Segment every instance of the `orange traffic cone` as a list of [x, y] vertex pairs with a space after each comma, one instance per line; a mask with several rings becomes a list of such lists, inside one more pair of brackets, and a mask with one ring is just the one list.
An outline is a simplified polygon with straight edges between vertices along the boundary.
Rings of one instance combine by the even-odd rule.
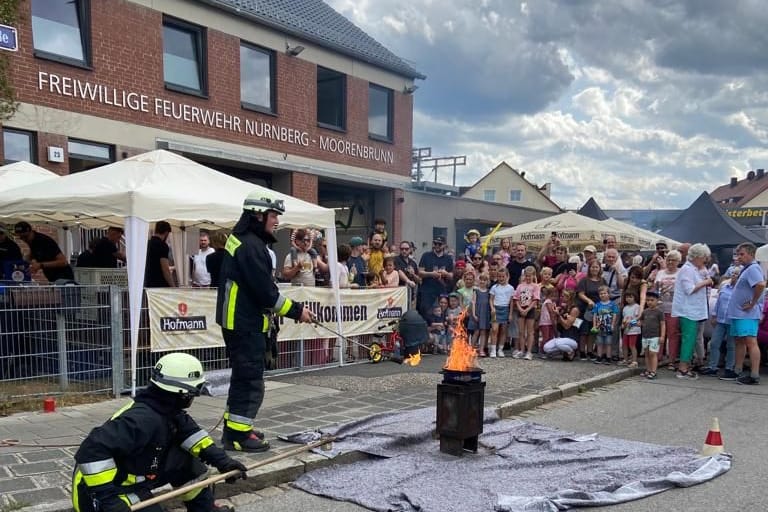
[[701, 451], [701, 456], [712, 456], [724, 452], [724, 447], [721, 435], [718, 418], [712, 418], [712, 424]]

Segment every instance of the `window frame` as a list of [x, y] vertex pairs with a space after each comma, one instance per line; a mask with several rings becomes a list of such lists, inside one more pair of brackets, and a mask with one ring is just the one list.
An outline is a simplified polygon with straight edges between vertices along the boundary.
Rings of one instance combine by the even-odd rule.
[[38, 50], [34, 45], [34, 32], [32, 28], [32, 6], [30, 1], [30, 30], [32, 30], [32, 44], [34, 57], [88, 70], [92, 70], [92, 43], [90, 7], [90, 0], [74, 0], [76, 3], [76, 11], [78, 18], [81, 46], [83, 53], [83, 60], [76, 59], [62, 55], [43, 50]]
[[[240, 99], [241, 108], [266, 114], [273, 115], [277, 115], [278, 111], [277, 106], [277, 62], [276, 53], [274, 50], [257, 45], [244, 40], [240, 40], [240, 47], [244, 47], [250, 50], [259, 52], [267, 55], [269, 59], [270, 87], [270, 101], [271, 107], [269, 108], [249, 102], [243, 100], [241, 90]], [[242, 60], [240, 63], [240, 82], [242, 88]]]
[[[496, 190], [494, 189], [484, 189], [483, 192], [483, 200], [487, 202], [495, 202], [496, 200]], [[488, 197], [490, 194], [491, 198]]]
[[[512, 203], [517, 203], [522, 202], [522, 190], [520, 189], [510, 189], [509, 192], [509, 202]], [[511, 195], [515, 192], [519, 193], [517, 194], [519, 199], [513, 199]]]
[[[176, 18], [170, 16], [164, 15], [162, 19], [162, 30], [161, 35], [164, 35], [164, 30], [166, 26], [181, 31], [190, 33], [194, 36], [193, 40], [197, 47], [198, 78], [200, 85], [200, 90], [193, 89], [182, 85], [171, 83], [166, 80], [165, 71], [166, 71], [164, 61], [162, 67], [164, 86], [167, 90], [208, 99], [208, 74], [207, 51], [207, 31], [205, 27], [198, 25]], [[162, 41], [162, 50], [163, 60], [166, 53], [165, 48], [165, 40], [163, 36]]]
[[[316, 68], [316, 110], [317, 124], [319, 127], [339, 132], [345, 133], [347, 128], [347, 75], [338, 71], [318, 65]], [[320, 109], [319, 108], [319, 96], [318, 92], [319, 88], [319, 83], [320, 70], [338, 75], [341, 79], [340, 96], [341, 115], [342, 121], [340, 126], [323, 122], [319, 118]]]
[[[368, 119], [368, 138], [381, 142], [392, 143], [394, 139], [394, 90], [374, 83], [369, 83]], [[387, 95], [387, 133], [384, 137], [384, 135], [372, 133], [370, 124], [371, 114], [371, 98], [370, 94], [372, 89], [374, 89], [385, 92]]]
[[[77, 143], [92, 146], [96, 146], [106, 148], [109, 153], [109, 158], [101, 165], [108, 165], [116, 161], [116, 149], [114, 144], [104, 143], [89, 140], [73, 138], [67, 138], [67, 162], [74, 157], [83, 160], [87, 158], [91, 161], [97, 162], [101, 160], [94, 157], [80, 153], [74, 153], [70, 151], [70, 143]], [[74, 172], [85, 172], [83, 171], [76, 171]]]
[[6, 132], [27, 136], [29, 141], [30, 163], [34, 164], [38, 164], [38, 157], [37, 136], [36, 132], [3, 126], [1, 130], [3, 137], [3, 165], [18, 162], [24, 160], [8, 160], [6, 156], [6, 149], [4, 137]]

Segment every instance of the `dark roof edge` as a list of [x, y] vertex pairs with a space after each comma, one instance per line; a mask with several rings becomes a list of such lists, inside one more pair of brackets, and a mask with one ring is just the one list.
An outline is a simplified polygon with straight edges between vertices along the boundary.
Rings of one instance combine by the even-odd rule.
[[407, 78], [425, 80], [426, 76], [416, 70], [409, 65], [400, 57], [398, 57], [403, 63], [402, 67], [387, 65], [356, 53], [342, 46], [333, 43], [326, 40], [276, 22], [271, 21], [234, 7], [223, 3], [217, 0], [197, 0], [200, 2], [216, 8], [256, 22], [261, 25], [267, 26], [279, 31], [311, 42], [345, 55], [367, 63], [371, 65], [394, 73]]

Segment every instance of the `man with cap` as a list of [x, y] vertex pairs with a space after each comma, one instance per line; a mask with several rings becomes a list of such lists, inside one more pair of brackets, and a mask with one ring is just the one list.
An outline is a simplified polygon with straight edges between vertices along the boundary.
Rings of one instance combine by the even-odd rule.
[[222, 443], [225, 449], [246, 452], [262, 452], [269, 449], [269, 443], [264, 440], [264, 434], [253, 428], [253, 421], [262, 403], [264, 395], [264, 382], [263, 378], [270, 313], [307, 323], [312, 321], [312, 314], [307, 307], [282, 295], [273, 279], [273, 263], [266, 246], [276, 242], [273, 232], [278, 223], [278, 215], [285, 213], [284, 202], [265, 191], [257, 191], [248, 195], [244, 201], [242, 214], [227, 240], [221, 268], [217, 298], [216, 321], [221, 327], [232, 371], [224, 420]]
[[353, 276], [351, 282], [359, 287], [363, 287], [366, 286], [366, 277], [365, 270], [367, 265], [362, 253], [364, 242], [363, 237], [355, 236], [350, 239], [349, 243], [351, 250], [351, 254], [347, 261], [347, 265], [349, 270], [350, 276]]
[[432, 251], [424, 253], [419, 262], [419, 275], [422, 279], [422, 283], [419, 288], [417, 308], [424, 319], [428, 321], [435, 302], [440, 295], [448, 292], [448, 286], [452, 280], [454, 263], [452, 257], [445, 252], [445, 240], [441, 235], [433, 238]]
[[0, 225], [0, 279], [4, 278], [3, 274], [4, 272], [5, 263], [16, 262], [22, 260], [22, 254], [19, 247], [8, 235], [5, 226]]
[[60, 279], [67, 280], [74, 280], [74, 275], [72, 269], [65, 256], [61, 251], [57, 243], [50, 237], [41, 233], [34, 231], [29, 223], [23, 221], [16, 224], [14, 228], [14, 234], [29, 246], [30, 252], [30, 271], [34, 273], [41, 269], [47, 280], [52, 283]]
[[[94, 428], [82, 443], [75, 454], [76, 465], [72, 482], [72, 502], [75, 512], [130, 512], [131, 506], [154, 497], [152, 491], [169, 483], [172, 487], [180, 487], [204, 476], [207, 472], [206, 463], [222, 472], [239, 471], [239, 475], [226, 479], [229, 484], [246, 476], [247, 466], [228, 455], [214, 443], [207, 431], [203, 430], [187, 412], [195, 397], [199, 396], [205, 382], [202, 365], [198, 359], [186, 353], [170, 353], [160, 358], [153, 369], [148, 385], [101, 426]], [[216, 507], [211, 487], [200, 487], [184, 493], [181, 498], [188, 512], [231, 512], [231, 507]], [[150, 512], [159, 512], [163, 509], [158, 504], [144, 508]]]

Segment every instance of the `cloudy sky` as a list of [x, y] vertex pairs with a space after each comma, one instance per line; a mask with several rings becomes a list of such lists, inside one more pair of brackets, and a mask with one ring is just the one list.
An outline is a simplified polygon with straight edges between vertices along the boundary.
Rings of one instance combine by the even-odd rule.
[[537, 184], [553, 183], [552, 198], [562, 207], [577, 208], [591, 195], [605, 208], [685, 208], [704, 190], [710, 191], [737, 175], [742, 179], [748, 170], [768, 166], [768, 10], [764, 0], [559, 0], [326, 0], [329, 4], [428, 77], [415, 94], [414, 146], [432, 146], [433, 156], [468, 155], [459, 184], [471, 184], [504, 159]]

